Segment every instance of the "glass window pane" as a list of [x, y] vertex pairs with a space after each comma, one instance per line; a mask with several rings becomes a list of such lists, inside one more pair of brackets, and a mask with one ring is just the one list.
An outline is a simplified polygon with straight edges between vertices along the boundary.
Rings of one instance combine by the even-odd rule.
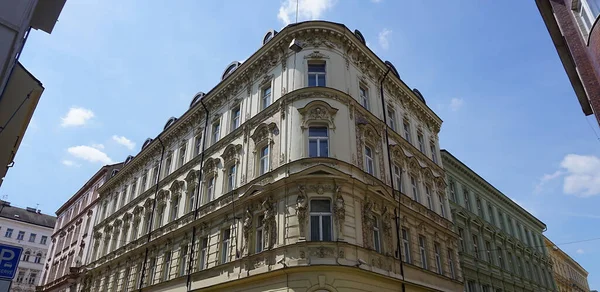
[[320, 142], [320, 156], [323, 157], [328, 157], [328, 142], [325, 140], [324, 140]]
[[317, 86], [316, 82], [316, 78], [317, 78], [315, 75], [311, 74], [309, 74], [308, 79], [308, 86], [312, 87]]
[[318, 144], [316, 140], [309, 140], [309, 156], [312, 157], [316, 157], [317, 155], [317, 144]]
[[311, 216], [310, 222], [311, 226], [311, 241], [318, 241], [320, 240], [319, 235], [320, 231], [319, 226], [319, 216]]
[[323, 86], [327, 85], [324, 83], [326, 83], [325, 78], [325, 74], [320, 74], [317, 76], [318, 80], [318, 86]]
[[325, 72], [325, 65], [324, 63], [322, 64], [309, 64], [308, 70], [310, 71], [308, 72]]
[[324, 216], [322, 217], [323, 227], [323, 241], [331, 241], [332, 239], [332, 231], [331, 220], [331, 216]]
[[310, 205], [310, 212], [329, 212], [331, 211], [330, 202], [329, 200], [311, 200]]
[[326, 137], [328, 136], [328, 132], [326, 127], [310, 127], [309, 130], [309, 136], [312, 137]]

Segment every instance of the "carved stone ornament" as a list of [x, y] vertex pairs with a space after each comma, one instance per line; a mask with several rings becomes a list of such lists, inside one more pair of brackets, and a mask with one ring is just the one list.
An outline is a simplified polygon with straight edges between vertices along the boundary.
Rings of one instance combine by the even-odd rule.
[[249, 250], [249, 245], [250, 235], [252, 231], [253, 222], [253, 218], [252, 211], [250, 207], [246, 207], [245, 214], [243, 224], [243, 236], [242, 253], [246, 256]]
[[255, 144], [257, 144], [261, 143], [266, 140], [271, 142], [272, 138], [272, 135], [274, 135], [279, 132], [278, 131], [277, 125], [274, 123], [267, 124], [263, 123], [261, 123], [254, 131], [251, 137], [253, 140]]
[[299, 191], [296, 202], [296, 212], [298, 219], [299, 230], [299, 234], [300, 238], [304, 239], [305, 237], [305, 230], [307, 215], [307, 206], [308, 202], [305, 191], [305, 186], [303, 185], [298, 185], [298, 191]]
[[193, 170], [193, 169], [189, 171], [185, 178], [185, 179], [187, 186], [187, 192], [189, 193], [193, 193], [194, 190], [197, 185], [197, 180], [198, 170]]
[[391, 250], [393, 249], [392, 244], [392, 227], [393, 215], [388, 207], [384, 205], [383, 208], [381, 218], [383, 233], [384, 250], [387, 256], [391, 255]]
[[217, 158], [208, 158], [205, 162], [203, 168], [204, 174], [204, 178], [206, 178], [214, 176], [217, 174], [217, 169], [220, 163], [219, 159]]
[[304, 129], [308, 128], [311, 123], [323, 123], [327, 124], [330, 128], [335, 129], [334, 119], [338, 109], [331, 107], [326, 101], [316, 100], [312, 101], [302, 108], [298, 109], [298, 110], [302, 117], [302, 128]]
[[237, 163], [239, 160], [239, 156], [240, 152], [242, 149], [242, 145], [240, 144], [229, 144], [224, 150], [221, 156], [225, 164]]
[[167, 197], [168, 197], [170, 192], [167, 190], [163, 190], [165, 189], [158, 191], [157, 198], [158, 205], [159, 204], [164, 204], [166, 201]]
[[274, 204], [272, 197], [268, 197], [262, 204], [264, 211], [264, 226], [266, 234], [265, 238], [266, 248], [268, 249], [272, 249], [276, 241], [277, 233], [276, 218], [276, 212]]
[[183, 192], [185, 186], [185, 182], [180, 180], [175, 180], [171, 185], [170, 189], [171, 193], [171, 200], [174, 200], [180, 197], [182, 192]]
[[328, 56], [324, 54], [319, 51], [313, 51], [313, 52], [304, 56], [304, 59], [329, 59], [329, 56]]
[[344, 235], [343, 233], [344, 229], [345, 215], [345, 204], [343, 196], [341, 193], [341, 188], [340, 186], [336, 186], [335, 196], [334, 213], [336, 221], [336, 232], [338, 235], [338, 240], [342, 240], [344, 239]]
[[371, 235], [373, 228], [373, 215], [374, 217], [373, 210], [374, 204], [368, 198], [363, 202], [362, 215], [362, 222], [364, 247], [368, 249], [373, 249], [373, 238]]

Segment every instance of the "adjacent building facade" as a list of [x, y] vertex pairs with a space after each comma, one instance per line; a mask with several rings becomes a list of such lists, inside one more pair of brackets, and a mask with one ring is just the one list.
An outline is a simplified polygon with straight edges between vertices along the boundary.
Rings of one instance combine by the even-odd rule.
[[44, 89], [41, 82], [28, 72], [18, 60], [30, 32], [31, 28], [38, 29], [51, 33], [66, 0], [20, 0], [18, 1], [0, 1], [0, 125], [3, 125], [0, 129], [0, 185], [8, 169], [14, 165], [14, 158], [39, 100]]
[[600, 124], [600, 29], [598, 21], [600, 14], [600, 0], [535, 0], [568, 76], [585, 115], [595, 115]]
[[441, 154], [448, 181], [448, 195], [456, 229], [459, 236], [460, 261], [462, 268], [466, 292], [517, 291], [556, 291], [552, 273], [552, 265], [545, 246], [542, 233], [546, 228], [545, 224], [529, 213], [486, 181], [446, 150], [442, 150]]
[[23, 247], [23, 252], [17, 270], [15, 277], [12, 282], [11, 291], [35, 291], [35, 286], [39, 285], [42, 275], [43, 268], [46, 261], [48, 249], [51, 234], [56, 221], [55, 217], [43, 214], [35, 208], [29, 208], [24, 209], [12, 206], [7, 201], [0, 201], [0, 243]]
[[557, 291], [562, 292], [586, 292], [590, 291], [589, 285], [587, 280], [588, 272], [567, 254], [546, 237], [544, 237], [545, 244], [548, 248], [553, 265], [553, 271], [554, 277], [557, 287]]
[[55, 212], [58, 218], [51, 237], [50, 252], [44, 268], [41, 285], [37, 287], [37, 291], [56, 291], [61, 292], [66, 291], [73, 292], [81, 290], [80, 281], [81, 268], [88, 259], [90, 244], [99, 195], [97, 191], [102, 185], [119, 170], [123, 163], [104, 166], [96, 173], [65, 203]]
[[[310, 21], [287, 26], [281, 32], [269, 31], [262, 40], [263, 46], [242, 64], [234, 62], [224, 70], [221, 82], [209, 92], [195, 95], [189, 109], [180, 118], [170, 118], [157, 138], [146, 140], [137, 156], [126, 161], [122, 169], [99, 189], [100, 197], [90, 259], [85, 276], [83, 291], [129, 291], [141, 288], [145, 291], [327, 291], [399, 291], [403, 285], [405, 291], [463, 291], [462, 274], [458, 259], [458, 236], [453, 230], [438, 142], [441, 121], [427, 105], [419, 91], [408, 88], [391, 63], [382, 61], [368, 49], [360, 32], [352, 32], [341, 24], [319, 21]], [[382, 81], [384, 97], [379, 94]]]

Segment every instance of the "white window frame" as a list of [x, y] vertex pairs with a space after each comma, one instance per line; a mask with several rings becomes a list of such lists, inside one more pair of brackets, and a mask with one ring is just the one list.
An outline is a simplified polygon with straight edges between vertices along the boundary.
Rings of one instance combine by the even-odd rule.
[[[311, 209], [309, 215], [310, 237], [310, 241], [324, 241], [324, 228], [323, 217], [329, 217], [330, 224], [329, 229], [331, 231], [330, 238], [332, 242], [334, 238], [333, 229], [333, 224], [332, 209], [331, 211], [332, 205], [332, 200], [325, 198], [314, 198], [309, 202], [310, 208], [312, 208], [312, 201], [327, 201], [329, 204], [329, 212], [318, 212]], [[319, 238], [315, 240], [312, 237], [312, 223], [313, 217], [318, 218], [319, 222]]]
[[399, 165], [395, 164], [394, 164], [393, 168], [394, 168], [393, 174], [394, 176], [394, 180], [396, 184], [396, 190], [397, 190], [403, 193], [404, 192], [403, 188], [402, 179], [402, 174], [403, 170], [402, 169]]
[[226, 228], [221, 231], [221, 242], [220, 259], [220, 263], [223, 264], [229, 262], [230, 252], [229, 252], [231, 241], [231, 230], [230, 228]]
[[465, 252], [466, 250], [465, 242], [464, 237], [464, 229], [460, 228], [458, 228], [459, 238], [459, 245], [460, 251]]
[[264, 227], [264, 215], [259, 215], [257, 218], [256, 222], [255, 243], [255, 252], [258, 253], [262, 252], [264, 249], [265, 238]]
[[165, 164], [163, 172], [163, 177], [169, 176], [172, 165], [173, 153], [171, 152], [170, 151], [165, 160]]
[[182, 245], [181, 247], [180, 245], [180, 250], [179, 269], [179, 276], [184, 276], [186, 271], [187, 261], [187, 252], [188, 246], [186, 245]]
[[203, 270], [206, 268], [208, 252], [208, 237], [206, 236], [200, 239], [200, 245], [198, 270]]
[[445, 203], [442, 195], [438, 193], [438, 196], [440, 208], [440, 215], [445, 218], [446, 218], [446, 214]]
[[215, 176], [212, 176], [208, 178], [206, 182], [205, 193], [205, 204], [211, 202], [214, 198], [214, 191], [215, 183], [216, 179]]
[[236, 176], [237, 166], [234, 162], [233, 164], [229, 165], [228, 169], [227, 178], [227, 190], [230, 191], [234, 190], [236, 187]]
[[271, 150], [269, 146], [270, 145], [266, 145], [262, 147], [261, 147], [258, 155], [259, 157], [259, 175], [263, 175], [269, 172], [270, 166], [269, 168], [270, 160], [270, 154]]
[[[307, 147], [308, 151], [308, 156], [311, 157], [328, 157], [329, 155], [329, 128], [326, 126], [311, 126], [308, 130], [308, 143]], [[310, 136], [311, 130], [314, 128], [322, 128], [326, 130], [326, 136]], [[317, 150], [316, 148], [317, 154], [316, 152], [314, 156], [310, 151], [310, 143], [314, 140], [317, 144]], [[326, 155], [322, 155], [321, 150], [321, 143], [325, 143], [327, 147], [327, 151]]]
[[453, 250], [449, 248], [447, 251], [448, 255], [448, 259], [450, 274], [452, 279], [455, 279], [456, 275], [455, 274], [454, 261], [454, 257]]
[[179, 157], [178, 162], [178, 167], [182, 167], [186, 162], [186, 157], [187, 145], [183, 144], [179, 149], [178, 154]]
[[388, 113], [388, 126], [394, 131], [396, 131], [396, 121], [395, 117], [396, 113], [394, 109], [390, 106], [389, 105], [387, 109]]
[[475, 257], [475, 258], [480, 259], [479, 250], [478, 245], [479, 247], [478, 236], [475, 234], [473, 234], [472, 237], [473, 250]]
[[171, 263], [171, 259], [172, 253], [171, 251], [167, 251], [164, 253], [163, 260], [163, 268], [162, 266], [163, 272], [163, 276], [162, 274], [163, 281], [168, 281], [170, 277]]
[[213, 145], [219, 141], [220, 139], [220, 130], [221, 126], [219, 121], [215, 121], [217, 122], [213, 122], [211, 128], [212, 133], [211, 137], [212, 141], [211, 145]]
[[360, 84], [359, 87], [359, 93], [360, 103], [365, 109], [370, 110], [369, 99], [369, 87], [364, 84]]
[[431, 190], [428, 185], [425, 185], [425, 190], [426, 196], [427, 206], [430, 210], [434, 210], [433, 202], [432, 199], [431, 194]]
[[196, 134], [198, 135], [194, 136], [194, 156], [195, 156], [199, 155], [202, 150], [202, 135], [200, 134]]
[[374, 154], [373, 150], [370, 146], [366, 145], [364, 146], [365, 166], [365, 171], [370, 174], [374, 176], [375, 174], [375, 169]]
[[437, 152], [437, 148], [434, 141], [430, 141], [430, 148], [432, 161], [436, 164], [438, 164]]
[[443, 270], [441, 258], [440, 246], [439, 243], [435, 243], [434, 241], [434, 252], [436, 264], [436, 270], [438, 274], [443, 275]]
[[381, 243], [381, 238], [380, 225], [379, 218], [378, 217], [374, 215], [373, 218], [373, 228], [372, 232], [373, 238], [373, 247], [376, 252], [380, 253], [382, 252]]
[[420, 203], [420, 196], [419, 192], [418, 183], [417, 179], [415, 177], [411, 175], [410, 178], [412, 191], [413, 199], [418, 202]]
[[173, 221], [177, 219], [178, 217], [179, 209], [180, 199], [178, 196], [177, 198], [173, 198], [172, 202], [171, 200], [170, 217], [170, 221]]
[[239, 105], [238, 105], [231, 110], [231, 131], [235, 130], [236, 129], [240, 126], [241, 113], [241, 109]]
[[[323, 87], [327, 86], [327, 64], [326, 62], [316, 61], [309, 61], [307, 64], [307, 87]], [[325, 69], [325, 72], [311, 72], [310, 70], [312, 65], [313, 66], [315, 65], [323, 65]], [[322, 85], [318, 83], [320, 75], [324, 75], [325, 84], [322, 84]], [[315, 86], [310, 86], [310, 81], [311, 77], [316, 79], [315, 80]]]
[[419, 132], [418, 131], [417, 136], [418, 148], [420, 152], [425, 153], [425, 146], [423, 133]]
[[[263, 110], [270, 106], [272, 103], [272, 86], [269, 84], [261, 88], [261, 103], [260, 101], [261, 110]], [[268, 91], [268, 95], [267, 93]]]
[[405, 262], [410, 263], [411, 263], [410, 241], [410, 235], [409, 231], [405, 228], [403, 228], [401, 229], [402, 235], [402, 240], [404, 252], [405, 260]]
[[421, 235], [420, 234], [418, 238], [419, 242], [419, 248], [421, 261], [421, 265], [423, 269], [428, 269], [427, 257], [426, 246], [426, 240], [424, 236]]
[[404, 119], [403, 124], [404, 138], [410, 143], [412, 144], [411, 137], [411, 131], [410, 122]]

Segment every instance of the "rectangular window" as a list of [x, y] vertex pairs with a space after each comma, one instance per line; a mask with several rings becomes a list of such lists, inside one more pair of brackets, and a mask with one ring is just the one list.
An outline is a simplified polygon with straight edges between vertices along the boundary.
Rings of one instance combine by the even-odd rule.
[[410, 126], [409, 122], [405, 120], [403, 124], [404, 136], [405, 139], [410, 143], [412, 143], [411, 139], [411, 135]]
[[[500, 250], [498, 250], [497, 255], [498, 261], [498, 265], [499, 265], [501, 269], [505, 269], [505, 265], [502, 256], [502, 251]], [[509, 266], [508, 268], [510, 272], [512, 269], [512, 262], [510, 254], [510, 252], [508, 258]]]
[[423, 134], [422, 133], [418, 133], [417, 137], [418, 143], [418, 149], [423, 153], [425, 153], [425, 149], [424, 142]]
[[199, 133], [194, 139], [194, 156], [196, 156], [200, 154], [201, 149], [202, 145], [201, 141], [202, 137]]
[[30, 273], [28, 281], [28, 284], [32, 285], [36, 283], [37, 273], [31, 272]]
[[308, 66], [308, 85], [309, 87], [320, 86], [326, 86], [326, 67], [324, 62], [320, 62], [318, 63], [309, 63]]
[[129, 267], [128, 266], [124, 272], [124, 275], [122, 283], [122, 291], [125, 292], [129, 291], [129, 284], [130, 280], [131, 268]]
[[269, 148], [267, 145], [260, 150], [260, 157], [259, 174], [262, 175], [268, 172], [269, 170]]
[[238, 107], [235, 107], [231, 112], [231, 129], [232, 131], [236, 129], [240, 126], [240, 119], [241, 113], [239, 105]]
[[308, 136], [308, 141], [309, 157], [328, 157], [328, 127], [309, 127]]
[[18, 233], [17, 240], [23, 240], [24, 238], [25, 232], [23, 231], [19, 231]]
[[396, 114], [394, 109], [390, 107], [388, 107], [388, 113], [387, 111], [388, 119], [388, 126], [394, 131], [396, 131], [396, 123], [395, 114]]
[[173, 198], [171, 201], [171, 212], [170, 221], [173, 221], [177, 219], [178, 217], [179, 198], [177, 197], [178, 198]]
[[262, 215], [260, 216], [259, 216], [257, 220], [256, 231], [256, 253], [259, 253], [263, 251], [264, 247], [264, 235], [265, 237], [264, 230], [264, 216]]
[[179, 150], [179, 162], [178, 167], [180, 167], [184, 165], [186, 161], [186, 146], [185, 144], [181, 146]]
[[488, 202], [487, 206], [488, 212], [488, 217], [489, 221], [492, 225], [496, 225], [493, 212], [493, 208], [489, 202]]
[[482, 204], [481, 200], [478, 196], [476, 199], [477, 215], [481, 217], [483, 217]]
[[430, 210], [433, 210], [433, 204], [431, 196], [430, 188], [426, 185], [425, 187], [426, 197], [427, 205]]
[[365, 171], [370, 174], [373, 175], [374, 175], [374, 166], [373, 153], [371, 148], [367, 146], [365, 146]]
[[402, 169], [398, 165], [394, 165], [394, 171], [393, 173], [394, 175], [395, 189], [400, 191], [403, 192], [402, 177]]
[[170, 275], [171, 263], [171, 252], [169, 251], [165, 253], [163, 259], [163, 281], [165, 281], [169, 280]]
[[434, 249], [436, 265], [436, 269], [438, 274], [442, 275], [443, 273], [442, 263], [441, 258], [440, 248], [439, 243], [434, 243]]
[[236, 186], [236, 165], [234, 164], [230, 166], [228, 170], [227, 185], [227, 189], [228, 191], [232, 191]]
[[149, 286], [153, 284], [156, 271], [156, 258], [151, 258], [149, 262], [149, 266], [148, 281], [147, 285]]
[[457, 202], [456, 195], [455, 182], [451, 180], [450, 179], [449, 186], [450, 196], [450, 200], [451, 200], [456, 203]]
[[380, 234], [380, 230], [378, 218], [374, 216], [372, 220], [373, 220], [373, 246], [375, 251], [379, 253], [381, 253]]
[[488, 241], [486, 241], [485, 244], [486, 253], [487, 257], [486, 259], [488, 262], [493, 264], [492, 250], [491, 243]]
[[458, 228], [459, 238], [459, 245], [460, 251], [464, 252], [465, 250], [464, 234], [464, 230], [462, 228]]
[[[512, 253], [508, 252], [507, 251], [508, 269], [508, 270], [512, 272], [514, 268], [513, 265], [513, 257]], [[500, 266], [504, 269], [502, 261], [500, 261]]]
[[18, 283], [22, 283], [24, 278], [25, 278], [25, 272], [23, 271], [19, 271], [17, 276], [16, 278], [16, 282]]
[[[170, 172], [172, 164], [172, 152], [169, 152], [169, 153], [166, 159], [165, 160], [165, 164], [163, 173], [163, 177], [165, 177], [170, 174]], [[114, 209], [113, 212], [115, 211]]]
[[498, 211], [498, 215], [500, 224], [500, 228], [505, 231], [506, 231], [505, 225], [504, 222], [504, 217], [503, 213], [499, 210]]
[[205, 203], [207, 203], [213, 200], [214, 196], [214, 183], [215, 179], [216, 178], [212, 177], [208, 179], [206, 190], [206, 199]]
[[29, 238], [29, 242], [35, 242], [36, 238], [36, 234], [32, 233], [31, 233]]
[[212, 144], [215, 144], [220, 138], [220, 123], [218, 122], [214, 123], [213, 122], [212, 129]]
[[472, 237], [473, 251], [476, 258], [478, 259], [480, 258], [479, 255], [478, 243], [478, 239], [477, 235], [472, 235]]
[[418, 202], [420, 202], [420, 196], [418, 190], [417, 182], [415, 178], [412, 175], [410, 178], [411, 182], [413, 197], [414, 200]]
[[152, 184], [154, 184], [158, 182], [159, 178], [159, 166], [157, 165], [155, 165], [153, 169], [153, 179]]
[[406, 229], [402, 228], [402, 241], [404, 253], [404, 261], [408, 263], [411, 263], [411, 257], [410, 246], [409, 237], [410, 239], [409, 233]]
[[422, 268], [427, 269], [428, 269], [427, 261], [426, 246], [425, 238], [423, 236], [419, 236], [419, 248], [420, 252], [421, 264]]
[[455, 274], [454, 261], [454, 254], [452, 249], [448, 249], [447, 251], [448, 255], [448, 259], [450, 274], [452, 279], [454, 279], [456, 278]]
[[47, 236], [42, 236], [40, 241], [40, 245], [41, 244], [45, 245], [47, 241]]
[[363, 85], [362, 84], [359, 88], [360, 102], [363, 107], [368, 110], [369, 110], [369, 93], [367, 87]]
[[179, 276], [182, 276], [186, 274], [187, 260], [187, 245], [185, 245], [180, 247], [180, 253], [179, 258], [180, 256], [179, 263]]
[[205, 237], [200, 240], [199, 263], [199, 265], [198, 269], [201, 270], [205, 269], [206, 267], [208, 251], [208, 237]]
[[440, 215], [445, 218], [446, 216], [445, 203], [441, 194], [438, 194], [438, 198], [440, 207]]
[[465, 208], [470, 211], [471, 211], [471, 208], [469, 200], [469, 195], [468, 190], [464, 189], [463, 196], [464, 196], [464, 200]]
[[310, 227], [311, 241], [332, 241], [332, 225], [331, 202], [328, 200], [311, 200], [310, 205]]
[[131, 197], [130, 201], [134, 199], [137, 194], [137, 178], [134, 178], [134, 179], [131, 189]]
[[261, 107], [263, 110], [267, 108], [271, 103], [271, 86], [269, 86], [262, 89], [261, 103]]
[[222, 231], [221, 256], [220, 263], [227, 263], [229, 260], [229, 256], [230, 240], [231, 230], [228, 228]]
[[146, 171], [145, 170], [142, 178], [140, 187], [140, 191], [143, 192], [147, 189], [147, 182], [148, 172]]
[[437, 157], [437, 153], [436, 146], [434, 141], [430, 141], [430, 148], [432, 161], [437, 164], [438, 162]]

